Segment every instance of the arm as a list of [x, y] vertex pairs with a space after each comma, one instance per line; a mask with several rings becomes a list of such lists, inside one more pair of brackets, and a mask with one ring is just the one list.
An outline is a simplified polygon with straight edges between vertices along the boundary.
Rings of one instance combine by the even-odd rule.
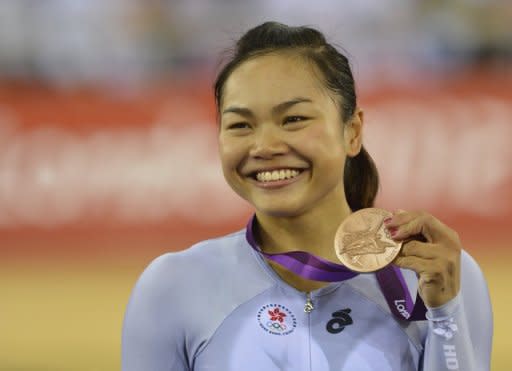
[[172, 254], [167, 254], [158, 258], [149, 265], [137, 282], [133, 290], [125, 313], [122, 336], [122, 371], [162, 371], [166, 370], [179, 371], [189, 370], [185, 349], [185, 338], [183, 329], [179, 324], [185, 320], [179, 314], [174, 297], [178, 297], [177, 289], [180, 282], [170, 275], [168, 261]]
[[408, 212], [400, 210], [384, 221], [393, 239], [405, 242], [394, 264], [404, 268], [411, 269], [418, 274], [418, 292], [429, 310], [427, 314], [429, 325], [423, 358], [424, 371], [456, 370], [473, 371], [488, 370], [491, 347], [492, 331], [492, 316], [489, 297], [485, 281], [479, 267], [462, 249], [458, 234], [436, 218], [424, 212]]
[[429, 308], [427, 315], [429, 322], [427, 337], [424, 353], [423, 370], [428, 371], [449, 370], [482, 371], [490, 369], [490, 360], [493, 328], [492, 311], [486, 283], [481, 271], [476, 263], [467, 253], [463, 252], [461, 268], [461, 290], [457, 296], [449, 302], [438, 308]]

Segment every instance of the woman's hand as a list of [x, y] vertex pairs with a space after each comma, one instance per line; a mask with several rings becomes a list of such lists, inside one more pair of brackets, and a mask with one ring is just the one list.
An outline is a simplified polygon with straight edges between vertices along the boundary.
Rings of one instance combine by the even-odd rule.
[[384, 222], [394, 240], [399, 241], [404, 241], [401, 251], [393, 263], [397, 266], [415, 271], [419, 276], [419, 293], [425, 304], [429, 307], [438, 307], [446, 303], [458, 294], [460, 287], [460, 267], [461, 245], [458, 234], [433, 216], [423, 212], [408, 212], [400, 210], [393, 213], [393, 217], [387, 218]]

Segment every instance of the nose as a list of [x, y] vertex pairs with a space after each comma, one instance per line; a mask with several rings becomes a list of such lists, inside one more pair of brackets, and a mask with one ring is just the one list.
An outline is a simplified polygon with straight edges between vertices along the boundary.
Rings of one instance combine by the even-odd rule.
[[254, 139], [250, 153], [251, 157], [259, 159], [270, 159], [276, 156], [285, 154], [288, 150], [288, 146], [284, 140], [281, 132], [280, 134], [279, 129], [270, 125], [263, 125], [255, 132]]

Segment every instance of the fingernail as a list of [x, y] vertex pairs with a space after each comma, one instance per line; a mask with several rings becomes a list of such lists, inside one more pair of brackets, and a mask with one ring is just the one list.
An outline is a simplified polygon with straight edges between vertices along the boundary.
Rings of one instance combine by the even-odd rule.
[[396, 228], [392, 228], [390, 229], [389, 230], [389, 231], [392, 237], [395, 237], [397, 235], [398, 231], [398, 229]]
[[392, 218], [393, 217], [388, 217], [383, 220], [385, 224], [389, 224], [391, 222]]

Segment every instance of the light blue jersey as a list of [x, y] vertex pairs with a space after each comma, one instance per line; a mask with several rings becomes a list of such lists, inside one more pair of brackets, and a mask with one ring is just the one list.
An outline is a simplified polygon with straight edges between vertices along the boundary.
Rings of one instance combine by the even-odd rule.
[[[202, 242], [184, 251], [162, 255], [151, 263], [139, 279], [133, 291], [125, 314], [122, 343], [122, 370], [127, 371], [156, 371], [171, 370], [218, 371], [339, 370], [356, 371], [376, 370], [380, 371], [415, 370], [432, 371], [449, 370], [478, 371], [489, 370], [492, 333], [492, 314], [486, 282], [478, 266], [466, 252], [462, 253], [461, 290], [457, 297], [442, 307], [427, 310], [428, 321], [406, 322], [393, 316], [373, 274], [363, 274], [342, 282], [337, 282], [310, 293], [298, 291], [279, 278], [262, 256], [251, 248], [243, 230], [224, 237]], [[412, 296], [416, 298], [417, 280], [415, 272], [402, 270]]]

